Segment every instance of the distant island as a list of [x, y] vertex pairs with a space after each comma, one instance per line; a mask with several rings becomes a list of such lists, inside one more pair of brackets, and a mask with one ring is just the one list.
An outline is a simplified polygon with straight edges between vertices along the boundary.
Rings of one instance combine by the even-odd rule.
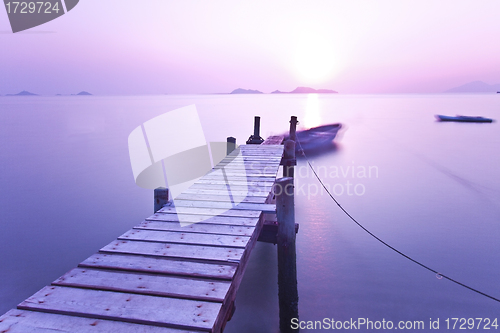
[[481, 81], [474, 81], [464, 84], [464, 85], [447, 90], [445, 93], [485, 93], [492, 92], [490, 93], [498, 92], [500, 89], [500, 84], [495, 84], [491, 85]]
[[[82, 91], [77, 94], [75, 95], [82, 96], [91, 96], [92, 94], [88, 92], [84, 91]], [[72, 95], [74, 95], [73, 93]]]
[[26, 91], [22, 91], [16, 94], [8, 94], [5, 96], [37, 96], [39, 95]]
[[326, 89], [315, 89], [308, 87], [297, 87], [296, 89], [290, 92], [282, 92], [278, 90], [271, 92], [274, 94], [281, 94], [285, 93], [294, 94], [299, 94], [318, 93], [327, 94], [334, 93], [338, 93], [337, 91]]
[[257, 90], [245, 89], [239, 88], [234, 90], [229, 94], [262, 94], [262, 92]]

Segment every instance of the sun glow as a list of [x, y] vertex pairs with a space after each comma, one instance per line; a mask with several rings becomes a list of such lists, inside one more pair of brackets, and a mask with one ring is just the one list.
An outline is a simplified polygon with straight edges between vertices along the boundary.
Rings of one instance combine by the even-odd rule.
[[303, 34], [298, 40], [295, 61], [295, 69], [301, 80], [311, 84], [321, 83], [330, 78], [334, 74], [335, 66], [335, 60], [333, 47], [331, 42], [317, 35], [309, 34]]

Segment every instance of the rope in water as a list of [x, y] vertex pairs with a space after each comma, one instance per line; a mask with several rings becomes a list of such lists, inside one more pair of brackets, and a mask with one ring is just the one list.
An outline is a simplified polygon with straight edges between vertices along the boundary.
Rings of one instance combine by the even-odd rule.
[[308, 164], [315, 176], [318, 180], [322, 186], [331, 198], [337, 205], [350, 219], [371, 236], [387, 247], [409, 260], [422, 267], [436, 274], [439, 279], [444, 278], [454, 283], [470, 290], [500, 303], [500, 299], [487, 294], [469, 286], [460, 282], [437, 271], [427, 266], [405, 254], [387, 243], [371, 232], [354, 218], [335, 198], [330, 192], [318, 175], [311, 164], [304, 151], [300, 142], [297, 137], [297, 141], [300, 147], [300, 150], [305, 158]]

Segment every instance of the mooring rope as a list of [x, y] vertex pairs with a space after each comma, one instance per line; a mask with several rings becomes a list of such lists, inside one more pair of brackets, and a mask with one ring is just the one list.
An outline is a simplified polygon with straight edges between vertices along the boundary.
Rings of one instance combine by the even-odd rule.
[[296, 138], [296, 142], [298, 142], [300, 149], [308, 164], [315, 176], [318, 180], [322, 186], [331, 198], [344, 213], [356, 224], [371, 236], [387, 247], [409, 260], [418, 265], [436, 274], [436, 277], [440, 279], [444, 278], [454, 283], [470, 290], [479, 294], [487, 297], [495, 301], [500, 302], [500, 299], [480, 291], [456, 280], [446, 275], [442, 274], [435, 270], [427, 266], [405, 254], [387, 243], [374, 234], [365, 227], [352, 216], [335, 198], [330, 192], [318, 175], [314, 169], [306, 155], [298, 138]]

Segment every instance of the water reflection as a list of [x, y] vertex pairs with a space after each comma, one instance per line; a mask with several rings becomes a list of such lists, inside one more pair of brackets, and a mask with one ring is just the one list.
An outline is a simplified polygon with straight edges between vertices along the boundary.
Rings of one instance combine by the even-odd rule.
[[307, 128], [310, 128], [318, 126], [321, 124], [321, 116], [319, 104], [319, 98], [318, 94], [307, 94], [306, 109], [303, 125]]

